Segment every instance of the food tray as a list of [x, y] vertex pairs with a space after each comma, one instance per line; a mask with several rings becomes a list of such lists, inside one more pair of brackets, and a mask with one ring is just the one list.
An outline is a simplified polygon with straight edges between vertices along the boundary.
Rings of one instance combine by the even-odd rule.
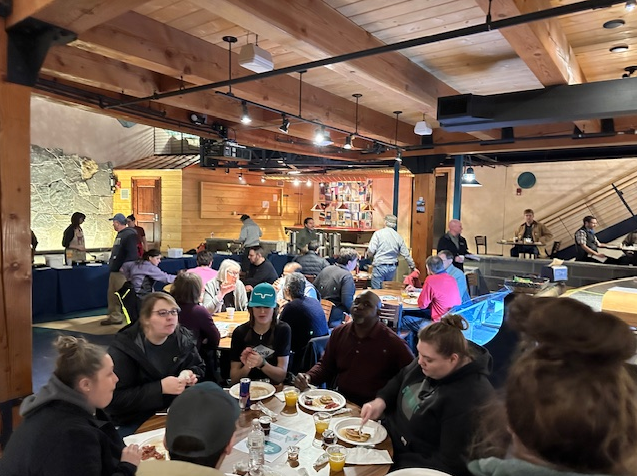
[[510, 278], [506, 278], [504, 281], [504, 285], [508, 288], [517, 293], [535, 294], [546, 288], [550, 282], [549, 278], [532, 275], [523, 275], [521, 276], [514, 276]]

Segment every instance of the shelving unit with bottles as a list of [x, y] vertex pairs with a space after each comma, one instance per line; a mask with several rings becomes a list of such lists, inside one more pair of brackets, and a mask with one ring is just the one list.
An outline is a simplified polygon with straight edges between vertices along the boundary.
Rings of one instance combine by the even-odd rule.
[[360, 229], [372, 229], [372, 180], [367, 180], [363, 182], [355, 181], [326, 182], [320, 184], [319, 195], [319, 201], [321, 208], [319, 215], [319, 226], [325, 226]]

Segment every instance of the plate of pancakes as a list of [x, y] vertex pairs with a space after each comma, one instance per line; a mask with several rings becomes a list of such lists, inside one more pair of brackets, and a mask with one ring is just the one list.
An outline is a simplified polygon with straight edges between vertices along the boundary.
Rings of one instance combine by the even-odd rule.
[[335, 391], [323, 389], [313, 389], [303, 392], [299, 397], [298, 403], [306, 409], [314, 411], [334, 411], [344, 407], [346, 403], [345, 397]]
[[361, 429], [361, 417], [352, 417], [339, 420], [333, 427], [333, 429], [339, 439], [352, 445], [374, 445], [383, 442], [387, 436], [387, 430], [379, 423], [372, 420], [367, 421]]

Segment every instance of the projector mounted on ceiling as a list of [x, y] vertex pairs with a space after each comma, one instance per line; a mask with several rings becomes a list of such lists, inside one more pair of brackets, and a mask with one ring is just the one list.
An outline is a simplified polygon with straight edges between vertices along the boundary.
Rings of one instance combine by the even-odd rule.
[[432, 134], [432, 129], [430, 125], [425, 121], [421, 121], [417, 122], [414, 128], [414, 132], [415, 134], [423, 136]]
[[241, 66], [254, 72], [260, 73], [274, 70], [274, 66], [271, 54], [267, 51], [254, 44], [245, 44], [240, 51], [238, 61]]

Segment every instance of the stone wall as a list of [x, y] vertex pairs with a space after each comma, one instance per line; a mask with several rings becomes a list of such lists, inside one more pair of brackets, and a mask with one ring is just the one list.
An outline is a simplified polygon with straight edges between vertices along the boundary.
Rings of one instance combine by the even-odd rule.
[[70, 223], [70, 216], [77, 211], [87, 215], [83, 228], [87, 248], [111, 248], [114, 234], [111, 222], [107, 220], [113, 216], [113, 195], [111, 191], [111, 182], [112, 164], [98, 164], [90, 158], [74, 155], [66, 155], [62, 149], [49, 149], [31, 145], [31, 227], [39, 240], [38, 251], [51, 250], [61, 250], [63, 232]]

